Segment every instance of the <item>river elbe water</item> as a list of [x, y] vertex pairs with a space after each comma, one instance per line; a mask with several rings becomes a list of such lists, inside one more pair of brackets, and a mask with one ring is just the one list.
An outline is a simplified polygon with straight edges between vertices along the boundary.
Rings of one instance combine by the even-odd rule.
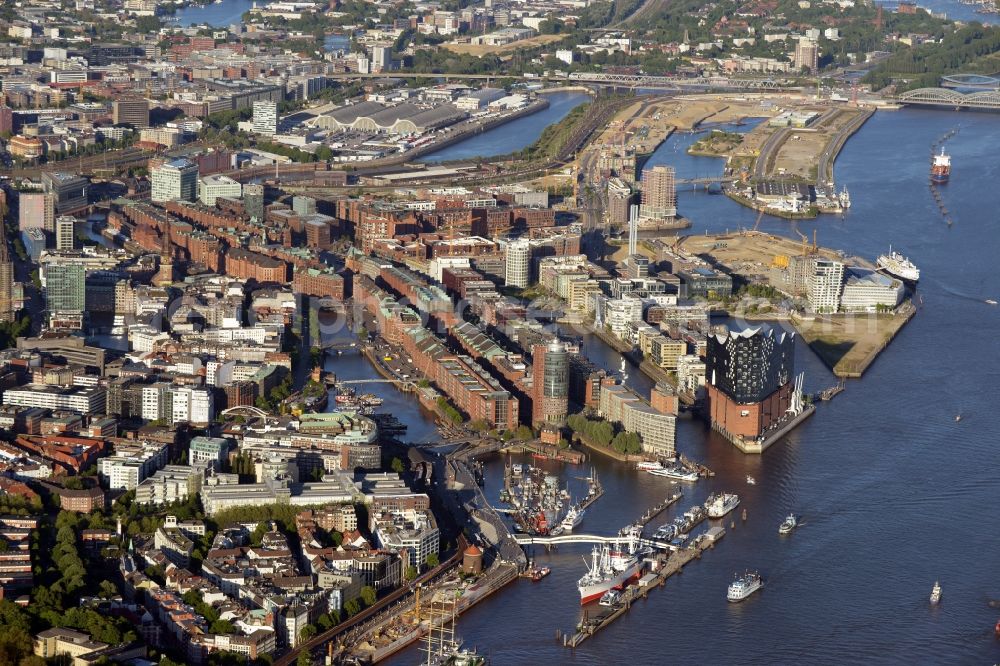
[[[682, 487], [685, 499], [661, 516], [664, 522], [714, 491], [738, 492], [748, 513], [715, 548], [574, 652], [556, 642], [556, 630], [572, 631], [581, 615], [575, 583], [584, 572], [585, 545], [533, 553], [554, 572], [540, 583], [518, 581], [458, 619], [458, 634], [498, 664], [827, 663], [992, 663], [1000, 660], [1000, 645], [992, 630], [1000, 614], [989, 602], [1000, 597], [1000, 542], [993, 513], [1000, 496], [997, 466], [1000, 426], [996, 387], [1000, 378], [1000, 309], [983, 301], [1000, 298], [996, 256], [1000, 256], [997, 138], [1000, 133], [999, 115], [913, 110], [878, 112], [847, 144], [836, 163], [836, 184], [849, 187], [854, 204], [847, 214], [798, 223], [807, 236], [817, 227], [819, 243], [872, 259], [892, 244], [920, 266], [922, 309], [868, 371], [789, 436], [760, 456], [743, 455], [697, 421], [679, 421], [678, 450], [714, 468], [717, 477]], [[589, 509], [578, 531], [610, 535], [678, 487], [597, 455], [582, 467], [550, 465], [574, 489], [594, 465], [608, 493]], [[695, 223], [690, 233], [750, 227], [757, 215], [722, 196], [686, 191], [679, 196], [679, 209]], [[927, 188], [930, 143], [956, 126], [961, 129], [946, 145], [953, 158], [952, 180], [941, 189], [955, 226], [947, 228]], [[648, 161], [675, 165], [681, 178], [720, 172], [723, 162], [684, 154], [695, 135], [674, 135]], [[385, 408], [410, 425], [409, 439], [421, 442], [435, 433], [413, 398], [378, 383], [370, 389], [388, 399]], [[742, 604], [727, 604], [724, 593], [735, 572], [760, 569], [766, 588]], [[801, 342], [796, 351], [796, 370], [804, 370], [809, 392], [833, 384], [833, 376]], [[621, 358], [593, 336], [584, 339], [584, 354], [612, 370], [620, 370]], [[343, 378], [373, 375], [364, 359], [351, 352], [328, 363]], [[488, 461], [486, 493], [498, 502], [503, 460]], [[803, 526], [789, 537], [778, 537], [777, 526], [790, 511], [801, 516]], [[788, 221], [764, 217], [761, 230], [792, 235]], [[627, 383], [646, 393], [652, 382], [629, 365]], [[414, 647], [391, 659], [390, 664], [417, 664], [423, 655]], [[927, 597], [935, 580], [940, 580], [945, 594], [939, 607], [930, 607]]]

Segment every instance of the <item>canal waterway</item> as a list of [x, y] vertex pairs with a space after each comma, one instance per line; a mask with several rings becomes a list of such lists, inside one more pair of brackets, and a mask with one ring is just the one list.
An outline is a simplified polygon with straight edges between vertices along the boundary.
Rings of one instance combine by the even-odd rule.
[[554, 123], [558, 122], [577, 106], [589, 100], [590, 96], [582, 92], [560, 92], [546, 94], [545, 99], [549, 100], [549, 107], [536, 113], [520, 118], [421, 157], [418, 162], [437, 162], [503, 155], [522, 149], [530, 145], [540, 137], [545, 128]]
[[[749, 520], [736, 522], [721, 543], [607, 629], [573, 652], [557, 643], [556, 630], [572, 630], [581, 616], [575, 582], [584, 572], [585, 545], [533, 553], [554, 572], [540, 583], [518, 582], [459, 618], [458, 634], [501, 664], [550, 663], [793, 663], [895, 663], [904, 660], [938, 663], [992, 663], [1000, 659], [1000, 646], [992, 631], [1000, 613], [989, 602], [1000, 597], [995, 555], [1000, 541], [991, 519], [1000, 484], [994, 471], [1000, 426], [995, 387], [1000, 377], [1000, 311], [983, 300], [1000, 297], [995, 258], [1000, 252], [995, 186], [1000, 172], [990, 140], [1000, 129], [999, 115], [907, 110], [877, 113], [846, 146], [836, 164], [836, 183], [849, 186], [854, 204], [848, 214], [798, 223], [805, 234], [817, 227], [820, 243], [871, 258], [894, 244], [922, 268], [920, 312], [860, 380], [847, 383], [847, 390], [762, 456], [744, 456], [697, 421], [678, 421], [678, 449], [716, 470], [715, 478], [678, 486], [597, 455], [581, 467], [545, 463], [575, 489], [593, 465], [608, 493], [588, 510], [578, 532], [610, 535], [680, 487], [686, 497], [652, 523], [665, 522], [714, 491], [739, 492]], [[751, 226], [757, 215], [722, 196], [682, 191], [678, 207], [694, 222], [693, 233]], [[947, 143], [954, 165], [951, 182], [942, 188], [956, 224], [945, 226], [927, 189], [930, 143], [955, 126], [961, 131]], [[675, 165], [681, 178], [721, 171], [722, 161], [687, 156], [682, 149], [697, 137], [678, 133], [662, 146], [649, 162]], [[410, 425], [410, 440], [434, 437], [434, 428], [413, 398], [380, 383], [370, 389], [388, 400], [385, 408]], [[766, 579], [766, 589], [740, 605], [727, 604], [724, 592], [734, 573], [758, 568]], [[818, 390], [835, 380], [801, 342], [796, 349], [796, 369], [806, 371], [806, 390]], [[363, 358], [348, 353], [327, 363], [341, 377], [373, 377], [375, 373]], [[593, 336], [583, 337], [584, 354], [609, 369], [620, 370], [622, 358]], [[499, 456], [487, 462], [487, 495], [498, 502], [503, 460]], [[789, 537], [778, 537], [777, 526], [790, 511], [802, 517], [802, 527]], [[627, 383], [646, 393], [652, 383], [634, 367], [626, 366]], [[789, 221], [764, 217], [761, 230], [789, 234]], [[387, 662], [393, 664], [418, 664], [423, 655], [413, 647]], [[933, 581], [940, 580], [945, 593], [941, 605], [932, 609], [927, 601]]]

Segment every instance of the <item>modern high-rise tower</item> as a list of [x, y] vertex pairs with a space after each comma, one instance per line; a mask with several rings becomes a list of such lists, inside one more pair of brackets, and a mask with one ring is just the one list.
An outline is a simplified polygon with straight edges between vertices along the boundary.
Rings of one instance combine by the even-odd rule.
[[260, 100], [253, 103], [252, 129], [253, 133], [270, 136], [277, 133], [277, 128], [278, 118], [276, 102], [268, 100]]
[[677, 199], [676, 194], [675, 171], [673, 167], [660, 165], [643, 170], [641, 183], [642, 193], [641, 217], [654, 220], [663, 220], [676, 217], [677, 211]]
[[199, 170], [197, 164], [182, 158], [160, 165], [152, 170], [151, 179], [152, 183], [151, 192], [151, 201], [160, 202], [180, 200], [194, 202], [197, 198], [198, 180]]
[[505, 285], [523, 288], [528, 286], [530, 282], [531, 247], [527, 240], [516, 240], [507, 245], [505, 257]]
[[532, 349], [532, 422], [536, 424], [543, 423], [558, 424], [565, 420], [568, 410], [569, 382], [569, 355], [564, 344], [557, 339], [546, 345], [534, 345]]

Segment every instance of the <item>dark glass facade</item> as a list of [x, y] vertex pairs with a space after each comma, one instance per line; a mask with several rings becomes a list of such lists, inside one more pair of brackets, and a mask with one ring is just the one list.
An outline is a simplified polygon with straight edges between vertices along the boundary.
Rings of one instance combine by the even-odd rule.
[[794, 334], [768, 327], [748, 329], [744, 331], [709, 335], [707, 342], [706, 377], [709, 384], [717, 388], [735, 402], [745, 404], [761, 402], [791, 380], [794, 366]]

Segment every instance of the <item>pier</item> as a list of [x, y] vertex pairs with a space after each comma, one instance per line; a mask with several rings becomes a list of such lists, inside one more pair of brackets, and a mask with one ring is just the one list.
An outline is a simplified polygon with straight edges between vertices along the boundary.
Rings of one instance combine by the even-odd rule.
[[654, 506], [649, 508], [637, 522], [644, 527], [654, 518], [683, 497], [683, 493], [676, 493]]
[[846, 382], [843, 378], [835, 385], [827, 388], [815, 394], [814, 399], [821, 401], [830, 401], [837, 395], [845, 390], [846, 386]]
[[704, 551], [712, 548], [726, 534], [723, 527], [715, 527], [698, 537], [686, 548], [675, 550], [667, 555], [659, 554], [654, 561], [654, 580], [648, 580], [648, 576], [641, 578], [639, 584], [629, 585], [623, 592], [622, 600], [614, 607], [600, 610], [595, 614], [585, 611], [582, 620], [572, 635], [566, 634], [562, 636], [563, 645], [570, 648], [575, 648], [629, 611], [634, 603], [640, 599], [645, 599], [653, 588], [664, 586], [668, 578], [682, 571], [683, 567], [693, 560], [700, 559]]

